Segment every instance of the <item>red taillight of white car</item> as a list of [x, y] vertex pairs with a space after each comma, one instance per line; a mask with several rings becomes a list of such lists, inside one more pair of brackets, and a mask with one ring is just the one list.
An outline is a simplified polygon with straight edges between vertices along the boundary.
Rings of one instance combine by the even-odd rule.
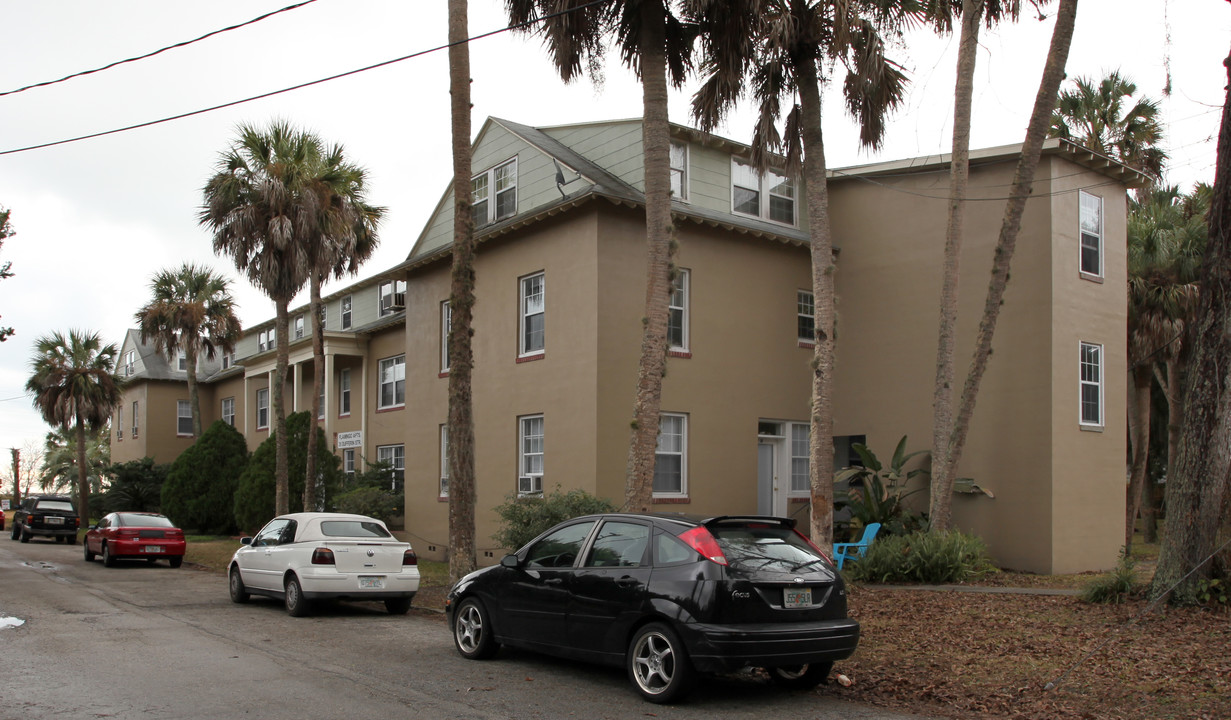
[[409, 548], [405, 550], [403, 557], [403, 566], [417, 566], [417, 557], [413, 550]]
[[334, 552], [328, 548], [318, 548], [313, 551], [311, 558], [311, 564], [316, 565], [334, 565], [335, 561]]
[[721, 548], [712, 534], [704, 527], [699, 526], [691, 529], [679, 535], [679, 539], [695, 550], [706, 559], [717, 564], [727, 566], [728, 562]]

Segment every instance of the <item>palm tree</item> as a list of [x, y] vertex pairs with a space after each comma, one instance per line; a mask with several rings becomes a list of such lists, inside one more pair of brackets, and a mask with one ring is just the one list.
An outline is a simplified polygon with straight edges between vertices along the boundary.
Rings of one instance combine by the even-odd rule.
[[1145, 173], [1157, 181], [1161, 179], [1167, 155], [1158, 145], [1163, 138], [1163, 129], [1159, 118], [1160, 108], [1158, 101], [1148, 98], [1139, 99], [1129, 107], [1125, 107], [1137, 92], [1137, 86], [1117, 71], [1111, 72], [1096, 83], [1089, 77], [1076, 77], [1073, 89], [1060, 93], [1058, 104], [1052, 116], [1049, 136], [1068, 139], [1096, 152], [1106, 155]]
[[135, 314], [142, 344], [152, 340], [156, 351], [165, 354], [172, 359], [181, 351], [185, 358], [194, 436], [199, 437], [202, 432], [202, 425], [197, 377], [197, 362], [202, 355], [211, 361], [219, 353], [226, 355], [233, 351], [241, 332], [240, 322], [235, 313], [236, 304], [229, 291], [229, 281], [208, 268], [185, 262], [178, 270], [164, 270], [155, 274], [151, 282], [152, 299]]
[[97, 430], [106, 427], [114, 410], [121, 402], [123, 380], [113, 372], [119, 349], [113, 344], [103, 345], [98, 333], [70, 330], [67, 336], [58, 332], [38, 338], [30, 364], [31, 374], [25, 389], [33, 395], [33, 404], [49, 425], [63, 429], [66, 436], [71, 429], [75, 434], [78, 476], [78, 492], [79, 510], [83, 523], [88, 524], [89, 512], [89, 489], [86, 444], [87, 429]]
[[[877, 7], [870, 3], [817, 0], [770, 0], [728, 4], [720, 0], [692, 0], [688, 14], [699, 23], [705, 79], [693, 102], [693, 113], [703, 129], [713, 129], [738, 99], [746, 80], [758, 105], [759, 116], [752, 144], [752, 162], [763, 171], [768, 168], [773, 151], [784, 149], [787, 175], [796, 176], [802, 171], [811, 239], [812, 283], [815, 300], [815, 334], [810, 418], [811, 538], [820, 544], [832, 542], [833, 477], [832, 396], [835, 341], [834, 265], [829, 213], [824, 140], [822, 135], [820, 85], [839, 63], [848, 69], [843, 86], [848, 110], [860, 123], [862, 144], [875, 148], [882, 141], [885, 115], [901, 101], [906, 79], [898, 65], [885, 57], [879, 29], [896, 27], [907, 20], [900, 7]], [[751, 40], [739, 32], [723, 32], [723, 24], [732, 19], [750, 31]], [[777, 132], [784, 97], [792, 104], [785, 117], [785, 135]]]
[[[74, 496], [79, 492], [73, 488], [78, 472], [77, 440], [74, 433], [58, 428], [46, 433], [42, 453], [41, 473], [38, 480], [40, 488], [45, 492], [62, 492], [68, 488]], [[85, 453], [87, 473], [91, 494], [102, 491], [102, 480], [110, 463], [110, 437], [108, 428], [95, 429], [87, 427]]]
[[316, 467], [317, 423], [321, 413], [320, 398], [325, 380], [321, 288], [331, 276], [337, 279], [356, 274], [361, 264], [370, 258], [378, 245], [377, 227], [386, 212], [385, 208], [368, 205], [366, 201], [366, 170], [345, 160], [343, 145], [335, 144], [320, 157], [320, 162], [310, 178], [310, 191], [317, 194], [318, 223], [305, 239], [311, 269], [309, 278], [314, 364], [314, 375], [304, 494], [304, 511], [316, 511], [317, 472]]
[[666, 367], [669, 296], [674, 271], [670, 189], [670, 135], [667, 104], [668, 82], [678, 88], [684, 83], [690, 65], [694, 28], [680, 19], [672, 0], [614, 0], [599, 4], [588, 0], [504, 0], [511, 25], [526, 27], [536, 24], [563, 80], [568, 82], [580, 75], [583, 64], [596, 74], [608, 37], [613, 39], [625, 64], [637, 74], [643, 87], [643, 158], [647, 235], [647, 282], [645, 312], [626, 476], [625, 509], [649, 512], [652, 500], [652, 483], [658, 437], [662, 382]]
[[449, 414], [446, 428], [449, 477], [449, 568], [451, 581], [455, 583], [475, 568], [475, 506], [474, 430], [472, 396], [473, 355], [471, 337], [475, 281], [471, 175], [471, 139], [470, 68], [468, 46], [468, 9], [466, 0], [449, 0], [448, 7], [451, 131], [453, 158], [454, 233], [449, 310], [450, 325], [448, 339], [449, 367]]
[[322, 149], [318, 137], [275, 120], [265, 132], [251, 125], [240, 125], [237, 138], [218, 160], [216, 171], [204, 187], [204, 203], [198, 221], [212, 231], [214, 252], [230, 257], [238, 270], [275, 302], [277, 358], [271, 393], [275, 424], [275, 511], [281, 515], [289, 511], [286, 417], [283, 399], [288, 362], [288, 304], [308, 280], [313, 263], [306, 241], [319, 227], [321, 197], [311, 190]]

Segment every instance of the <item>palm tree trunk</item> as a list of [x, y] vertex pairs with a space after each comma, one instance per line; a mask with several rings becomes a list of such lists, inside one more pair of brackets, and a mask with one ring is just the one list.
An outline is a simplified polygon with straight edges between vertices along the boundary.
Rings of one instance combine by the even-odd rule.
[[[90, 507], [89, 503], [90, 491], [88, 479], [88, 471], [86, 457], [86, 440], [85, 421], [81, 414], [77, 413], [75, 419], [76, 455], [78, 470], [78, 491], [79, 513], [82, 527], [88, 527], [90, 516]], [[68, 437], [68, 428], [65, 428], [65, 439]]]
[[277, 516], [289, 513], [289, 478], [286, 416], [283, 397], [289, 359], [288, 324], [288, 298], [279, 298], [276, 302], [276, 337], [277, 354], [274, 386], [270, 393], [274, 413], [275, 451], [275, 512]]
[[1211, 565], [1205, 561], [1213, 553], [1231, 478], [1231, 270], [1231, 268], [1231, 54], [1224, 62], [1229, 77], [1220, 128], [1213, 192], [1208, 218], [1208, 239], [1199, 280], [1201, 290], [1198, 308], [1188, 328], [1183, 420], [1177, 458], [1170, 464], [1166, 486], [1166, 527], [1150, 592], [1156, 598], [1175, 588], [1171, 600], [1175, 603], [1194, 602], [1198, 583], [1210, 577]]
[[815, 328], [810, 426], [811, 540], [821, 547], [829, 547], [833, 541], [833, 438], [832, 389], [835, 355], [835, 328], [836, 314], [834, 296], [836, 266], [833, 257], [828, 201], [826, 160], [821, 120], [820, 86], [815, 62], [804, 62], [798, 67], [803, 151], [803, 178], [810, 225], [812, 279], [815, 307]]
[[186, 365], [187, 381], [192, 419], [194, 438], [200, 438], [202, 434], [202, 423], [200, 407], [199, 390], [196, 371], [198, 356], [198, 349], [195, 344], [190, 342], [185, 344], [184, 350]]
[[451, 324], [449, 331], [449, 411], [447, 429], [448, 436], [449, 498], [449, 570], [451, 582], [455, 583], [475, 568], [475, 521], [476, 483], [474, 465], [474, 449], [475, 443], [471, 385], [473, 364], [471, 333], [473, 313], [475, 276], [471, 184], [471, 82], [468, 46], [465, 42], [468, 35], [468, 9], [466, 0], [448, 0], [448, 20], [451, 126], [453, 157], [454, 239], [450, 302]]
[[673, 250], [670, 197], [669, 133], [665, 46], [665, 14], [661, 1], [641, 2], [640, 68], [643, 91], [643, 141], [647, 244], [647, 276], [645, 317], [626, 475], [625, 509], [631, 512], [649, 512], [652, 506], [653, 482], [661, 406], [662, 383], [666, 367], [669, 296], [674, 270], [672, 263]]
[[1011, 189], [994, 254], [992, 274], [971, 366], [966, 379], [957, 417], [949, 444], [948, 461], [950, 467], [957, 467], [963, 450], [980, 384], [991, 355], [991, 344], [1008, 280], [1010, 266], [1026, 203], [1032, 191], [1032, 185], [1064, 72], [1071, 43], [1078, 0], [1060, 0], [1048, 55]]
[[983, 0], [964, 0], [956, 80], [947, 239], [944, 251], [936, 376], [934, 392], [934, 411], [929, 519], [932, 531], [944, 532], [950, 529], [952, 522], [951, 508], [955, 469], [949, 461], [949, 445], [953, 423], [956, 327], [958, 308], [959, 265], [963, 235], [964, 213], [968, 187], [972, 98], [978, 46], [978, 39], [983, 13]]
[[1139, 365], [1131, 371], [1133, 384], [1128, 397], [1130, 442], [1132, 447], [1132, 459], [1129, 484], [1126, 499], [1125, 548], [1131, 548], [1135, 527], [1135, 522], [1140, 506], [1146, 478], [1150, 432], [1151, 403], [1150, 398], [1152, 381], [1151, 368], [1147, 365]]
[[320, 321], [321, 291], [322, 280], [319, 274], [313, 269], [310, 280], [310, 308], [314, 366], [312, 402], [307, 442], [307, 450], [303, 506], [305, 512], [316, 511], [318, 433], [318, 419], [320, 415], [320, 394], [324, 385], [324, 366], [323, 327]]

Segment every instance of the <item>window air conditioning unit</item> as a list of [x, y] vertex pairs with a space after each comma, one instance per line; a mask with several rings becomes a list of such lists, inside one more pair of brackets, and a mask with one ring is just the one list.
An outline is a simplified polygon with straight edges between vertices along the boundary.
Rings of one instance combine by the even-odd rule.
[[519, 494], [534, 494], [542, 492], [542, 476], [520, 476], [518, 479], [518, 490]]
[[392, 311], [400, 311], [405, 309], [405, 292], [396, 292], [391, 294], [388, 308]]

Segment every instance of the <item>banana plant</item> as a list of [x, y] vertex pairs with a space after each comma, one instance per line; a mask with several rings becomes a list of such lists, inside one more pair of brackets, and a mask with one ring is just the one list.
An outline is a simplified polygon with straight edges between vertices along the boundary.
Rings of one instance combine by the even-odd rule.
[[926, 491], [927, 483], [911, 487], [911, 481], [918, 476], [931, 474], [927, 464], [907, 470], [906, 465], [916, 456], [929, 454], [928, 450], [905, 452], [907, 437], [903, 436], [897, 445], [887, 468], [865, 444], [856, 443], [851, 446], [861, 459], [864, 467], [848, 467], [838, 472], [834, 478], [836, 485], [845, 482], [848, 489], [835, 491], [835, 505], [836, 509], [849, 508], [854, 521], [861, 527], [876, 522], [881, 523], [883, 532], [901, 535], [906, 534], [926, 525], [926, 515], [912, 511], [904, 501], [911, 496]]

